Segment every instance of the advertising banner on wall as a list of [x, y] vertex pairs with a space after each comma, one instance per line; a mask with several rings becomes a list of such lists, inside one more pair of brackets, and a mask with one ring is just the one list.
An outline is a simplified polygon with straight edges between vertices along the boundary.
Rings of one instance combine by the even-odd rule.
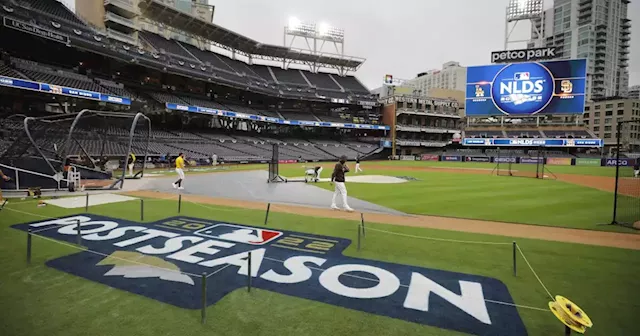
[[547, 158], [547, 160], [546, 164], [551, 165], [571, 165], [571, 158]]
[[520, 158], [520, 163], [525, 164], [535, 164], [542, 163], [544, 159], [545, 158], [537, 158], [533, 157], [535, 158]]
[[[617, 166], [632, 166], [635, 164], [635, 160], [634, 159], [630, 159], [624, 158], [626, 159], [619, 159]], [[605, 159], [605, 166], [616, 166], [616, 159]]]
[[401, 155], [400, 158], [400, 160], [405, 161], [415, 161], [415, 156], [411, 155]]
[[447, 156], [445, 155], [441, 157], [441, 161], [462, 161], [462, 157], [460, 156]]
[[515, 157], [494, 157], [493, 160], [493, 162], [498, 163], [515, 163], [517, 162], [517, 158]]
[[602, 161], [601, 159], [593, 158], [576, 158], [575, 161], [575, 165], [578, 166], [601, 166]]
[[438, 155], [426, 154], [422, 154], [421, 156], [421, 160], [424, 161], [439, 161], [439, 157]]
[[466, 156], [465, 159], [466, 162], [491, 162], [491, 158], [489, 157], [470, 156]]

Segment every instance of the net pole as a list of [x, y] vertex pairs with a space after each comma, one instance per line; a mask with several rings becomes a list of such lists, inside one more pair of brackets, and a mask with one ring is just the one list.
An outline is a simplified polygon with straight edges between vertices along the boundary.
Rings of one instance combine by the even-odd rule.
[[612, 224], [617, 224], [617, 206], [618, 202], [619, 182], [619, 176], [620, 142], [621, 134], [622, 122], [618, 122], [616, 132], [617, 139], [616, 140], [616, 172], [615, 177], [614, 196], [613, 213]]

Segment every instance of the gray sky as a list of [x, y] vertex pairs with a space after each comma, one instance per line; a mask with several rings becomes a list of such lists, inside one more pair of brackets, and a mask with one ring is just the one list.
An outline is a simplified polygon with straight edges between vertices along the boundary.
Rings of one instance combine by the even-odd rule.
[[[368, 59], [355, 75], [371, 89], [381, 86], [384, 74], [392, 74], [395, 78], [411, 79], [419, 72], [440, 68], [446, 61], [458, 61], [464, 66], [490, 64], [490, 51], [503, 50], [505, 8], [509, 0], [395, 0], [391, 1], [363, 0], [326, 0], [320, 1], [296, 0], [209, 0], [216, 8], [214, 16], [215, 23], [264, 43], [283, 45], [283, 29], [290, 17], [294, 16], [303, 21], [316, 22], [325, 22], [345, 30], [345, 54]], [[640, 84], [640, 0], [629, 3], [628, 13], [632, 23], [630, 65], [630, 85]], [[529, 25], [521, 22], [515, 36], [522, 38], [528, 37]], [[324, 51], [335, 52], [333, 46], [325, 45]], [[545, 0], [546, 8], [552, 7], [552, 0]], [[74, 0], [61, 0], [67, 4]], [[297, 43], [294, 47], [303, 47]]]

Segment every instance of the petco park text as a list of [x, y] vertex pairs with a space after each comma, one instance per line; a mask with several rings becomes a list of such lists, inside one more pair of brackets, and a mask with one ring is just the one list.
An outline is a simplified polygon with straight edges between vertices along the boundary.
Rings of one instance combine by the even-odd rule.
[[526, 335], [526, 331], [505, 285], [497, 279], [474, 275], [347, 257], [341, 253], [351, 244], [349, 239], [312, 235], [183, 217], [176, 217], [149, 224], [144, 224], [94, 215], [79, 215], [71, 217], [13, 226], [22, 230], [39, 230], [38, 234], [54, 239], [75, 242], [79, 221], [83, 243], [89, 250], [49, 261], [47, 265], [85, 278], [181, 307], [193, 309], [199, 307], [198, 282], [202, 281], [201, 273], [213, 274], [207, 294], [207, 303], [214, 304], [230, 292], [244, 286], [249, 275], [248, 257], [251, 252], [251, 275], [255, 287], [288, 295], [295, 296], [371, 313], [479, 335]]

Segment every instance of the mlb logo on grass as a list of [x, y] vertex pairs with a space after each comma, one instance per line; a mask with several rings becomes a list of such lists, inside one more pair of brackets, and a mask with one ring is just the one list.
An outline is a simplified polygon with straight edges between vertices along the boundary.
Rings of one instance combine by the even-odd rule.
[[514, 80], [529, 80], [530, 78], [530, 72], [516, 72], [514, 75]]
[[273, 230], [264, 229], [228, 224], [217, 224], [195, 232], [194, 234], [206, 238], [217, 239], [253, 245], [263, 245], [275, 240], [282, 235], [282, 232]]

